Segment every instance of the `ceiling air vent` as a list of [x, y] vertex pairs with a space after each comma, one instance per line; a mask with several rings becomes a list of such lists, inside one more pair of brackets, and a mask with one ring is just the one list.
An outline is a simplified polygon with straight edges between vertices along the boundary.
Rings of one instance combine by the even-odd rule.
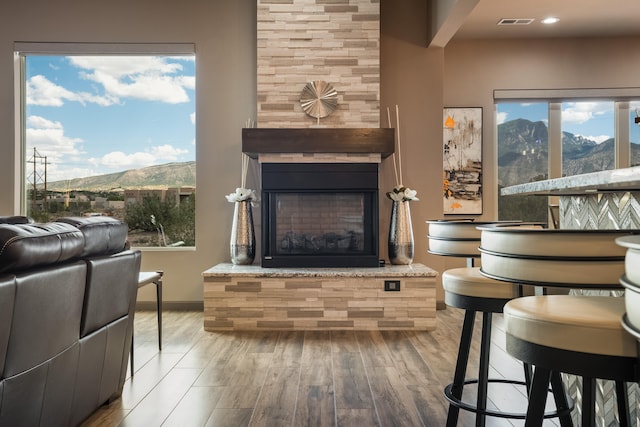
[[534, 20], [535, 19], [523, 18], [504, 18], [499, 21], [497, 25], [504, 25], [508, 26], [519, 25], [527, 25], [531, 24]]

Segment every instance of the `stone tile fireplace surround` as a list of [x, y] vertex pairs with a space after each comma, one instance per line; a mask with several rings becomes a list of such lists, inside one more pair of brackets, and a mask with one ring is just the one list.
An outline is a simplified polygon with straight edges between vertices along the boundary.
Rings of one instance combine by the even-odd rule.
[[[232, 330], [311, 330], [315, 329], [370, 330], [433, 330], [435, 326], [437, 272], [420, 264], [378, 267], [325, 268], [266, 268], [257, 265], [241, 266], [224, 263], [215, 266], [203, 272], [204, 290], [204, 328], [209, 331]], [[243, 129], [243, 151], [263, 164], [271, 162], [312, 163], [380, 163], [382, 158], [392, 154], [394, 145], [393, 129]]]
[[[243, 129], [243, 151], [263, 163], [379, 163], [394, 151], [394, 129], [380, 129], [380, 0], [257, 0], [257, 129]], [[422, 265], [357, 268], [264, 268], [258, 265], [240, 266], [220, 264], [204, 271], [205, 330], [395, 329], [430, 330], [435, 328], [437, 272]], [[300, 94], [305, 84], [314, 80], [324, 80], [336, 88], [338, 105], [334, 114], [318, 120], [305, 114], [300, 107]]]
[[[204, 288], [204, 330], [209, 331], [242, 330], [413, 330], [428, 331], [436, 328], [436, 278], [437, 272], [420, 264], [374, 268], [323, 269], [278, 269], [226, 264], [219, 264], [203, 272]], [[385, 282], [392, 284], [396, 290], [385, 291]]]

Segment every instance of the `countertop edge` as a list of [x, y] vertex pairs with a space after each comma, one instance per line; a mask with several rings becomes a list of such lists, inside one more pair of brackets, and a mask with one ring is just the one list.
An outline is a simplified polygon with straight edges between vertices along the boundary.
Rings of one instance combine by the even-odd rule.
[[640, 166], [617, 169], [551, 179], [510, 186], [502, 188], [500, 194], [504, 196], [515, 195], [548, 195], [552, 196], [571, 195], [582, 195], [595, 194], [603, 192], [622, 191], [640, 191]]
[[413, 278], [437, 277], [438, 272], [422, 264], [401, 265], [395, 265], [382, 267], [360, 268], [265, 268], [255, 265], [236, 265], [228, 263], [220, 263], [206, 270], [202, 274], [203, 277], [269, 277], [279, 278], [302, 277], [343, 278], [390, 277]]

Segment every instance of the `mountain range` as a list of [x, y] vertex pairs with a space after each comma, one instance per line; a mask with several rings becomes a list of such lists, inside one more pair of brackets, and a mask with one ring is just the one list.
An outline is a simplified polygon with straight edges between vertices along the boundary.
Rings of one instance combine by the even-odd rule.
[[47, 183], [47, 189], [51, 191], [70, 191], [79, 190], [99, 192], [104, 191], [116, 191], [126, 189], [161, 189], [171, 187], [196, 187], [196, 161], [189, 161], [150, 166], [144, 168], [127, 170], [115, 173], [51, 182]]
[[[547, 178], [548, 162], [548, 131], [546, 125], [541, 121], [534, 122], [524, 119], [517, 119], [498, 125], [498, 182], [500, 186], [508, 186]], [[615, 142], [613, 138], [600, 143], [582, 136], [562, 131], [562, 144], [563, 160], [562, 169], [564, 175], [573, 175], [616, 168], [613, 147]], [[631, 164], [640, 164], [640, 144], [631, 143]]]
[[[542, 121], [533, 122], [525, 119], [517, 119], [498, 125], [498, 182], [500, 186], [508, 186], [547, 178], [548, 158], [548, 129]], [[158, 189], [172, 187], [196, 187], [196, 165], [195, 161], [164, 164], [107, 174], [47, 183], [47, 188], [51, 191], [72, 191], [76, 190], [101, 191], [115, 191], [125, 189]], [[563, 171], [565, 175], [573, 175], [614, 168], [613, 138], [600, 143], [584, 137], [567, 132], [562, 132], [563, 160]], [[631, 164], [640, 164], [640, 144], [631, 143]]]

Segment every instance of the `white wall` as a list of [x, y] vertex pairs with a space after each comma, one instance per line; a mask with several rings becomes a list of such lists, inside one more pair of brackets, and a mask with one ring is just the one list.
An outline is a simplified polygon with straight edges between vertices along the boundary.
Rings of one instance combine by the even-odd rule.
[[[0, 1], [0, 144], [2, 151], [0, 162], [0, 215], [14, 214], [14, 199], [17, 186], [15, 166], [17, 155], [14, 139], [14, 81], [13, 44], [18, 41], [29, 42], [194, 43], [196, 47], [197, 111], [196, 137], [198, 166], [197, 171], [196, 251], [169, 252], [149, 251], [142, 253], [143, 269], [165, 269], [164, 301], [202, 301], [202, 271], [218, 263], [229, 261], [229, 233], [233, 208], [223, 197], [240, 185], [241, 129], [247, 117], [255, 117], [256, 99], [255, 61], [256, 37], [256, 0], [183, 0], [179, 1], [143, 0], [78, 1], [74, 0], [31, 0], [27, 2]], [[139, 300], [154, 300], [153, 286], [140, 291]]]
[[[419, 201], [410, 203], [415, 245], [414, 262], [424, 264], [438, 271], [444, 271], [445, 258], [428, 254], [427, 229], [426, 220], [442, 218], [442, 196], [443, 192], [442, 165], [442, 114], [443, 48], [427, 48], [427, 3], [420, 0], [395, 1], [389, 0], [381, 2], [381, 126], [387, 126], [386, 108], [390, 108], [393, 122], [394, 108], [398, 106], [400, 113], [400, 136], [403, 176], [403, 184], [418, 191]], [[381, 194], [380, 217], [381, 255], [387, 258], [387, 240], [391, 202]], [[381, 171], [381, 187], [384, 193], [395, 185], [392, 158], [383, 160]], [[440, 302], [445, 298], [440, 287], [437, 298]]]

